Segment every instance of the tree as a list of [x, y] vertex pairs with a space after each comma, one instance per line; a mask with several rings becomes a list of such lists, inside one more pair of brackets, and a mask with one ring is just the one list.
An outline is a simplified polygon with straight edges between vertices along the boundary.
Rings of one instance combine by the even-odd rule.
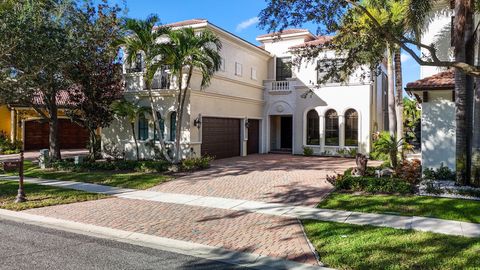
[[403, 124], [405, 133], [404, 136], [406, 142], [410, 143], [415, 140], [420, 140], [416, 136], [416, 132], [417, 128], [420, 123], [421, 116], [421, 112], [418, 108], [418, 105], [415, 99], [404, 98], [403, 102], [404, 106], [403, 115], [404, 122]]
[[121, 36], [120, 20], [117, 15], [120, 10], [117, 6], [109, 7], [105, 0], [96, 7], [90, 2], [86, 2], [83, 7], [77, 9], [75, 15], [71, 18], [73, 41], [77, 45], [72, 52], [72, 58], [75, 59], [68, 68], [67, 75], [74, 85], [70, 96], [72, 107], [67, 107], [66, 112], [71, 119], [88, 130], [90, 135], [90, 142], [89, 146], [90, 158], [94, 159], [100, 157], [100, 141], [97, 134], [97, 130], [108, 126], [113, 119], [112, 102], [120, 97], [123, 91], [122, 74], [121, 65], [116, 63], [118, 49], [114, 44]]
[[[138, 60], [142, 60], [144, 66], [143, 71], [143, 79], [148, 92], [151, 110], [154, 123], [158, 123], [158, 119], [152, 92], [152, 85], [155, 74], [161, 66], [165, 64], [165, 58], [162, 53], [161, 49], [164, 44], [160, 43], [159, 38], [169, 33], [170, 30], [166, 27], [157, 26], [159, 19], [156, 15], [151, 15], [145, 20], [127, 19], [125, 23], [124, 28], [127, 32], [125, 36], [118, 41], [118, 44], [124, 47], [127, 56], [125, 60], [130, 66]], [[155, 125], [156, 131], [159, 136], [160, 147], [164, 157], [169, 161], [172, 161], [168, 153], [163, 136], [159, 125]], [[140, 54], [142, 59], [137, 59]]]
[[13, 46], [1, 55], [0, 102], [26, 105], [32, 107], [43, 119], [49, 123], [49, 140], [51, 159], [61, 159], [58, 139], [58, 100], [63, 91], [68, 91], [71, 85], [65, 76], [65, 71], [70, 60], [71, 44], [70, 40], [71, 36], [68, 33], [68, 19], [75, 7], [70, 1], [53, 1], [49, 0], [37, 1], [29, 1], [25, 0], [2, 6], [2, 21], [0, 28], [2, 35], [0, 42], [0, 48], [7, 48]]
[[138, 161], [140, 158], [139, 151], [139, 147], [137, 137], [135, 130], [135, 122], [138, 116], [145, 113], [150, 110], [137, 104], [133, 103], [126, 100], [119, 100], [121, 101], [116, 101], [112, 103], [112, 109], [116, 115], [123, 118], [127, 120], [130, 126], [136, 149], [136, 157]]
[[[202, 79], [201, 84], [201, 88], [208, 86], [215, 72], [220, 69], [221, 59], [219, 52], [222, 46], [220, 40], [214, 33], [209, 30], [204, 30], [197, 34], [193, 28], [182, 28], [184, 29], [174, 30], [168, 33], [169, 42], [161, 46], [162, 54], [165, 58], [165, 62], [170, 68], [173, 74], [177, 76], [178, 80], [178, 90], [176, 104], [176, 113], [175, 149], [174, 162], [177, 163], [181, 160], [181, 135], [182, 125], [186, 103], [189, 103], [190, 89], [190, 83], [195, 68], [200, 71]], [[183, 81], [184, 75], [186, 76], [185, 84]]]

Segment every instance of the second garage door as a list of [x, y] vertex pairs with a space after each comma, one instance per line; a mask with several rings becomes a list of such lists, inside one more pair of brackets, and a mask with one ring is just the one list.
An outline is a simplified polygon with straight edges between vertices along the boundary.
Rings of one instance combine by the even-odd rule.
[[202, 120], [202, 139], [201, 154], [213, 156], [217, 159], [240, 156], [240, 119], [223, 118], [203, 117]]

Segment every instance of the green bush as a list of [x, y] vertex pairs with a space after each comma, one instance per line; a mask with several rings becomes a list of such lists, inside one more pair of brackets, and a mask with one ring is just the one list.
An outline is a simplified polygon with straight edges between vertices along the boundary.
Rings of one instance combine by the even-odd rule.
[[314, 150], [310, 147], [305, 147], [304, 145], [303, 150], [303, 155], [306, 156], [312, 156], [314, 154]]
[[431, 180], [455, 180], [456, 176], [455, 172], [451, 170], [446, 166], [445, 167], [443, 163], [441, 163], [440, 167], [434, 170], [435, 169], [430, 168], [426, 168], [423, 173], [424, 175], [424, 179]]
[[84, 162], [80, 164], [74, 164], [73, 160], [62, 160], [51, 163], [51, 166], [53, 169], [65, 171], [131, 171], [151, 173], [152, 172], [163, 172], [167, 171], [170, 165], [167, 161], [125, 161], [109, 161], [105, 162], [101, 161], [89, 162]]
[[21, 141], [17, 141], [11, 142], [6, 133], [4, 132], [0, 132], [0, 154], [14, 154], [19, 153], [21, 148], [22, 148], [22, 143]]
[[206, 169], [210, 167], [210, 163], [214, 160], [214, 158], [210, 156], [204, 156], [202, 157], [198, 157], [188, 158], [182, 161], [181, 166], [181, 170], [185, 171], [189, 171], [201, 169]]
[[354, 177], [349, 175], [345, 175], [339, 178], [335, 183], [335, 189], [342, 191], [358, 191], [372, 193], [395, 193], [406, 194], [413, 193], [413, 186], [409, 183], [401, 179], [385, 177], [380, 178], [368, 176], [364, 177]]

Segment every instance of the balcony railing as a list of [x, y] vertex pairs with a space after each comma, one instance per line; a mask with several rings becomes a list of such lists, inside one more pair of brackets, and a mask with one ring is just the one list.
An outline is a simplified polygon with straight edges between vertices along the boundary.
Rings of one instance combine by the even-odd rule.
[[292, 81], [266, 81], [265, 84], [266, 90], [272, 94], [288, 94], [292, 92], [294, 87], [294, 82]]
[[[152, 89], [157, 90], [173, 90], [178, 89], [178, 80], [177, 76], [164, 72], [159, 72], [155, 74], [152, 83]], [[143, 72], [137, 72], [133, 73], [126, 73], [125, 75], [126, 91], [129, 92], [139, 91], [146, 90], [146, 86], [144, 82]], [[186, 82], [186, 76], [184, 73], [183, 82]]]

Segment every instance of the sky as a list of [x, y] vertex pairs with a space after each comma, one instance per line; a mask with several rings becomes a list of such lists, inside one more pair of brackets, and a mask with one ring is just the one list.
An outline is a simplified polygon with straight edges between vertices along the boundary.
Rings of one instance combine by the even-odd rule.
[[[258, 15], [266, 5], [265, 0], [242, 0], [238, 1], [226, 0], [143, 0], [111, 0], [112, 3], [116, 3], [127, 8], [127, 16], [134, 18], [144, 19], [150, 14], [157, 14], [160, 18], [162, 24], [170, 23], [195, 18], [207, 19], [212, 23], [254, 44], [259, 44], [255, 39], [258, 35], [264, 34], [267, 30], [258, 28]], [[402, 53], [403, 75], [403, 79], [404, 85], [409, 82], [419, 79], [419, 67], [409, 54]], [[301, 28], [307, 28], [315, 35], [318, 25], [305, 25]]]

